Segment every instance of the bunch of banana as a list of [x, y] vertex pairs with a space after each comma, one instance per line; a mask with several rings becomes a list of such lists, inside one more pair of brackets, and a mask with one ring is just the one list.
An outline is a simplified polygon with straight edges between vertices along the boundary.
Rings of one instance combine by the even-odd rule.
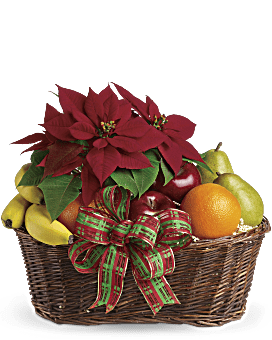
[[51, 245], [56, 245], [71, 244], [73, 241], [73, 235], [63, 224], [56, 220], [52, 221], [51, 217], [44, 203], [44, 197], [42, 191], [36, 186], [18, 186], [23, 176], [30, 167], [31, 163], [26, 164], [20, 169], [15, 178], [15, 184], [19, 192], [9, 203], [4, 210], [1, 217], [3, 225], [7, 228], [12, 229], [21, 227], [24, 222], [27, 230], [30, 235], [37, 240], [43, 243]]
[[18, 228], [22, 226], [27, 208], [33, 203], [41, 203], [43, 199], [43, 193], [38, 187], [34, 186], [18, 186], [23, 176], [30, 167], [31, 163], [23, 165], [16, 175], [15, 178], [15, 185], [19, 193], [11, 200], [4, 210], [1, 217], [3, 225], [7, 228]]
[[51, 245], [58, 245], [69, 244], [73, 243], [73, 235], [63, 224], [56, 220], [52, 221], [49, 213], [45, 205], [32, 204], [26, 211], [25, 220], [25, 225], [28, 232], [32, 237], [41, 242]]

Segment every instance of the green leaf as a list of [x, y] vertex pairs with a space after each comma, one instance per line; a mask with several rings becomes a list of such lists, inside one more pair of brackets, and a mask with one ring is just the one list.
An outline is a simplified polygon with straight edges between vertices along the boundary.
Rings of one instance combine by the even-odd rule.
[[147, 191], [154, 182], [157, 176], [159, 171], [160, 161], [157, 154], [153, 149], [152, 151], [152, 149], [145, 152], [145, 156], [149, 159], [151, 164], [152, 164], [152, 167], [145, 168], [143, 169], [131, 170], [132, 174], [134, 178], [138, 189], [139, 195], [140, 198], [142, 194]]
[[122, 187], [131, 191], [134, 197], [136, 197], [138, 193], [138, 189], [134, 178], [133, 177], [131, 172], [129, 169], [117, 168], [111, 175], [110, 177], [115, 181], [117, 185]]
[[88, 147], [89, 147], [89, 143], [85, 140], [77, 140], [73, 141], [70, 141], [70, 143], [74, 143]]
[[37, 150], [33, 152], [31, 156], [31, 160], [32, 164], [36, 165], [40, 164], [40, 163], [49, 152], [49, 150], [45, 150], [41, 151]]
[[164, 160], [162, 157], [160, 163], [161, 169], [164, 175], [165, 181], [164, 185], [166, 185], [170, 180], [174, 178], [174, 176], [175, 176], [173, 172]]
[[40, 164], [40, 163], [49, 151], [50, 150], [45, 150], [43, 151], [34, 151], [31, 156], [31, 160], [32, 164], [23, 176], [21, 180], [18, 185], [19, 186], [36, 186], [40, 183], [44, 173], [44, 167], [36, 167], [36, 165]]
[[46, 177], [43, 181], [39, 186], [39, 187], [43, 192], [46, 205], [52, 219], [55, 220], [67, 206], [70, 203], [76, 199], [80, 193], [79, 190], [82, 186], [82, 182], [80, 178], [72, 175], [62, 175], [54, 177], [50, 176]]
[[115, 186], [117, 183], [110, 177], [109, 177], [105, 180], [104, 184], [105, 188], [107, 186]]
[[[85, 140], [76, 140], [74, 141], [70, 141], [70, 143], [79, 144], [77, 145], [82, 145], [83, 147], [82, 151], [79, 153], [79, 157], [80, 156], [84, 158], [85, 158], [87, 154], [89, 151], [89, 143]], [[82, 168], [81, 169], [78, 168], [81, 172]]]
[[158, 159], [161, 159], [162, 157], [158, 149], [159, 148], [155, 148], [151, 149], [153, 153], [155, 153], [156, 154]]
[[201, 167], [211, 172], [212, 174], [213, 172], [207, 164], [199, 161], [187, 159], [188, 158], [183, 157], [183, 160], [188, 162], [191, 163], [195, 163]]

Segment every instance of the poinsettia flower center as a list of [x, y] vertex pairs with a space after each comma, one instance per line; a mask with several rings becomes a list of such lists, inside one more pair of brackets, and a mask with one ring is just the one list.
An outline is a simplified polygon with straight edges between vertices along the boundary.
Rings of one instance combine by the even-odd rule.
[[101, 127], [102, 128], [98, 129], [99, 136], [102, 138], [105, 138], [109, 136], [114, 130], [116, 126], [116, 125], [115, 121], [110, 121], [108, 122], [101, 122]]
[[162, 130], [163, 125], [167, 123], [168, 121], [165, 115], [164, 114], [160, 114], [162, 115], [158, 118], [156, 115], [154, 118], [153, 124], [152, 124], [156, 129], [161, 130]]

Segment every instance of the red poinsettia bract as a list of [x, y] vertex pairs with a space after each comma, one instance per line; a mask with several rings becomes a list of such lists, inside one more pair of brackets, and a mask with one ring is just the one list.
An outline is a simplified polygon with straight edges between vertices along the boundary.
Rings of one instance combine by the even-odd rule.
[[[131, 105], [125, 100], [119, 100], [109, 86], [97, 95], [91, 88], [84, 104], [84, 114], [78, 110], [71, 110], [76, 122], [68, 130], [74, 138], [88, 141], [89, 145], [89, 151], [85, 158], [101, 184], [108, 178], [117, 167], [132, 169], [141, 169], [151, 166], [150, 161], [144, 156], [142, 152], [153, 147], [154, 142], [148, 136], [149, 131], [152, 127], [140, 117], [132, 114]], [[158, 143], [162, 142], [161, 138]]]
[[159, 112], [158, 106], [152, 101], [150, 97], [146, 96], [146, 103], [135, 97], [129, 92], [121, 86], [114, 84], [121, 96], [127, 100], [138, 113], [143, 118], [152, 126], [152, 130], [149, 131], [149, 136], [161, 134], [165, 137], [161, 144], [158, 145], [158, 148], [163, 157], [171, 167], [176, 175], [179, 171], [183, 162], [183, 156], [189, 159], [203, 162], [203, 161], [197, 150], [186, 140], [193, 136], [196, 125], [189, 120], [188, 118], [174, 114], [167, 117]]

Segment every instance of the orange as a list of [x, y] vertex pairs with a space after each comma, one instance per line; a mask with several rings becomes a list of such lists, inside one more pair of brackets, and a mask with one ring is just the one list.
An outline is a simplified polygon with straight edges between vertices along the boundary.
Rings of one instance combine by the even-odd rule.
[[[76, 224], [76, 220], [79, 212], [79, 208], [84, 205], [82, 197], [82, 194], [79, 194], [79, 195], [74, 201], [69, 204], [68, 205], [59, 216], [58, 219], [61, 223], [65, 225], [68, 230], [73, 233], [74, 233]], [[94, 206], [94, 202], [91, 202], [89, 206]]]
[[192, 223], [192, 231], [193, 235], [201, 239], [213, 239], [225, 236], [232, 235], [237, 228], [241, 217], [241, 208], [239, 202], [233, 194], [225, 188], [217, 184], [212, 183], [208, 183], [197, 186], [188, 192], [181, 203], [180, 209], [186, 212], [190, 215]]

